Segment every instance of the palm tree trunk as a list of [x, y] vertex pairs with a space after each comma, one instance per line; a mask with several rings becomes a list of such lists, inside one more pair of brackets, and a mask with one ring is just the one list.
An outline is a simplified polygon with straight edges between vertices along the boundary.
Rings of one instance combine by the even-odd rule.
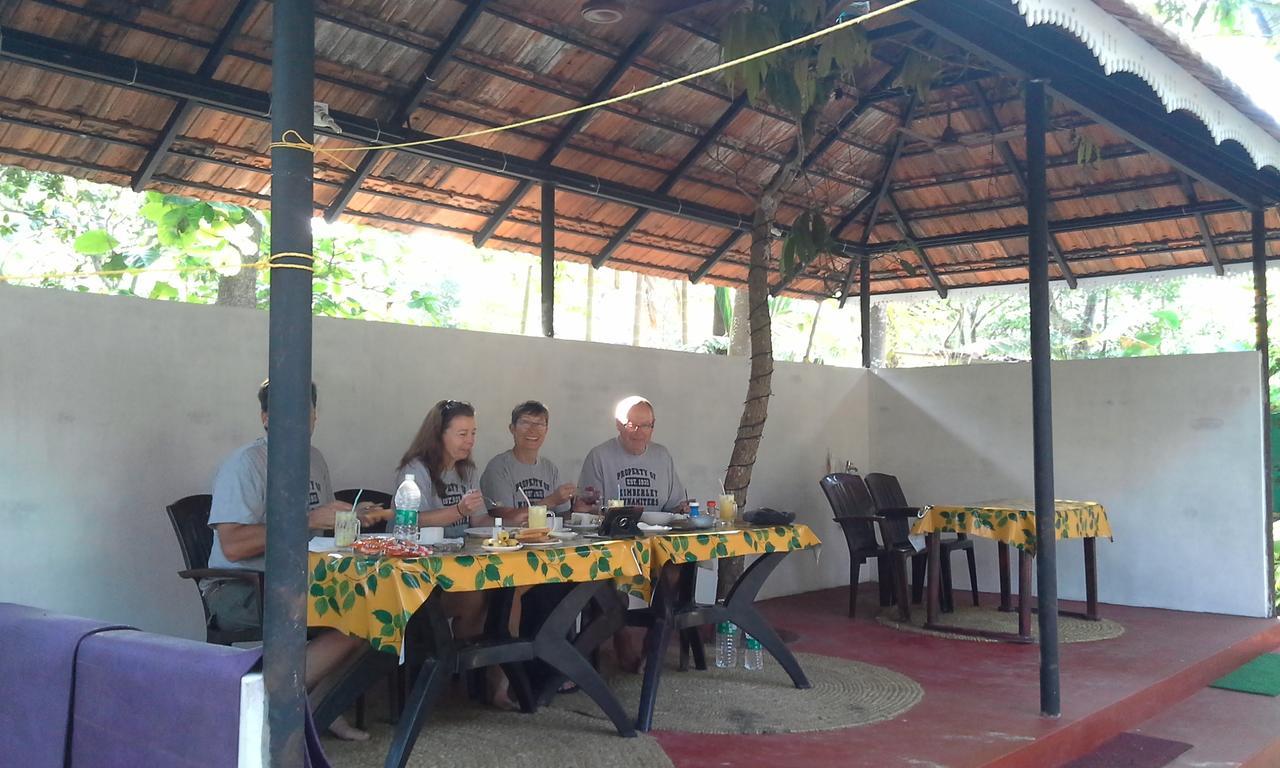
[[[748, 286], [751, 358], [750, 375], [744, 406], [725, 481], [725, 491], [735, 495], [739, 509], [746, 510], [748, 488], [767, 416], [774, 365], [772, 351], [771, 322], [768, 303], [768, 282], [770, 247], [769, 232], [772, 208], [762, 204], [755, 213], [751, 233], [751, 256], [748, 279]], [[718, 567], [717, 588], [718, 596], [723, 598], [743, 571], [743, 557], [720, 559]]]

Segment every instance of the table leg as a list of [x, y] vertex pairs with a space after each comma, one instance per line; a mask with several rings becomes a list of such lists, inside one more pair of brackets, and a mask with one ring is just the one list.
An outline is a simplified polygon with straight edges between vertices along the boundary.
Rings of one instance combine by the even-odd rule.
[[425, 662], [394, 731], [391, 746], [384, 764], [385, 768], [404, 768], [424, 722], [433, 704], [447, 688], [450, 679], [457, 666], [457, 654], [447, 620], [440, 606], [440, 593], [437, 589], [419, 610], [426, 612], [433, 644], [434, 657]]
[[1086, 591], [1086, 619], [1099, 621], [1097, 583], [1096, 538], [1091, 536], [1084, 539], [1084, 556]]
[[726, 597], [724, 607], [724, 616], [761, 643], [762, 647], [769, 652], [788, 674], [796, 688], [807, 689], [811, 686], [797, 660], [771, 626], [755, 608], [754, 604], [758, 593], [771, 573], [788, 553], [784, 552], [775, 552], [760, 556], [751, 564], [733, 586]]
[[1009, 545], [1004, 542], [997, 542], [999, 568], [1000, 598], [999, 610], [1003, 612], [1010, 612], [1012, 608]]
[[1019, 550], [1019, 608], [1018, 637], [1023, 640], [1030, 640], [1031, 608], [1032, 558], [1023, 550]]
[[636, 726], [639, 731], [648, 732], [652, 726], [653, 715], [666, 648], [674, 625], [674, 599], [668, 579], [664, 578], [666, 569], [673, 566], [669, 564], [663, 570], [655, 581], [652, 605], [653, 624], [646, 636], [646, 661]]
[[928, 554], [927, 573], [927, 591], [926, 624], [932, 625], [937, 623], [939, 614], [941, 557], [940, 552], [940, 536], [936, 533], [929, 533], [926, 537]]
[[[580, 634], [575, 643], [570, 643], [566, 637], [568, 629], [589, 601], [596, 600], [602, 602], [610, 596], [613, 586], [611, 581], [582, 583], [566, 596], [544, 623], [533, 640], [533, 652], [535, 657], [551, 665], [562, 675], [573, 682], [596, 703], [612, 722], [621, 736], [630, 737], [636, 735], [628, 716], [601, 676], [590, 664], [577, 644], [586, 638], [585, 643], [596, 642], [595, 638], [600, 635], [608, 636], [604, 629], [596, 629], [599, 622], [594, 622]], [[620, 606], [611, 611], [606, 608], [606, 616], [612, 617], [611, 629], [615, 630], [622, 624]], [[560, 680], [556, 679], [552, 683], [558, 687]]]

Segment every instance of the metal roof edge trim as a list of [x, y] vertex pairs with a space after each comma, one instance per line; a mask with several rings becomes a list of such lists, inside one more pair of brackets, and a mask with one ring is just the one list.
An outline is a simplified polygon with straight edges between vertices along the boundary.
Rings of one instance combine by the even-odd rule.
[[1107, 75], [1122, 71], [1138, 76], [1152, 88], [1167, 111], [1185, 110], [1197, 116], [1218, 144], [1230, 139], [1240, 144], [1258, 169], [1268, 166], [1280, 171], [1280, 142], [1115, 17], [1088, 0], [1011, 0], [1029, 28], [1042, 23], [1061, 27], [1086, 45]]

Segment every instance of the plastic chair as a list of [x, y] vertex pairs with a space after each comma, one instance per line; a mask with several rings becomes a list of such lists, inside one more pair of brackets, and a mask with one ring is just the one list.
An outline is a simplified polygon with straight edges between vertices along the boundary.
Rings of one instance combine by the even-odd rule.
[[[966, 552], [970, 581], [970, 589], [974, 606], [979, 606], [979, 594], [977, 584], [976, 561], [973, 541], [965, 534], [957, 534], [956, 538], [940, 538], [942, 588], [941, 595], [942, 609], [948, 612], [954, 610], [951, 569], [951, 554], [957, 551]], [[869, 473], [866, 478], [866, 484], [878, 511], [882, 514], [892, 512], [902, 514], [894, 518], [901, 521], [901, 535], [906, 536], [906, 517], [919, 515], [919, 508], [908, 506], [897, 476], [881, 473]], [[917, 580], [913, 585], [913, 597], [915, 602], [921, 602], [923, 583]]]
[[[384, 492], [368, 489], [351, 488], [338, 491], [334, 494], [336, 500], [351, 504], [355, 504], [357, 496], [361, 502], [369, 502], [383, 506], [388, 509], [394, 509], [394, 503], [392, 495]], [[366, 527], [362, 527], [361, 531], [365, 533], [386, 533], [388, 522], [383, 520]]]
[[261, 622], [262, 596], [262, 572], [243, 569], [212, 569], [207, 566], [213, 543], [213, 532], [208, 525], [212, 498], [208, 493], [185, 497], [167, 506], [167, 513], [179, 543], [186, 569], [177, 573], [180, 577], [193, 580], [199, 589], [201, 579], [218, 578], [234, 579], [254, 584], [259, 592], [259, 627], [240, 630], [224, 630], [217, 626], [216, 618], [211, 614], [202, 590], [200, 596], [205, 618], [207, 643], [229, 645], [239, 642], [260, 642], [262, 638]]
[[[856, 474], [832, 473], [821, 479], [820, 485], [832, 508], [835, 522], [841, 525], [849, 549], [850, 563], [850, 584], [848, 614], [851, 619], [856, 616], [856, 598], [860, 568], [867, 559], [875, 558], [877, 562], [880, 606], [888, 606], [895, 597], [902, 611], [908, 611], [908, 592], [906, 572], [906, 560], [913, 551], [888, 545], [891, 539], [884, 530], [885, 518], [877, 513], [874, 503], [863, 479]], [[885, 544], [878, 543], [876, 536], [876, 527], [880, 528]]]

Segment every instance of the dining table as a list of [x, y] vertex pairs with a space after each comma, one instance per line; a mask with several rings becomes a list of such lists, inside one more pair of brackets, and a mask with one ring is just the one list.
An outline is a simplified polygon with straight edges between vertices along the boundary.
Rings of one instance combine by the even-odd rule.
[[[623, 611], [614, 590], [649, 596], [650, 543], [643, 539], [590, 539], [580, 537], [511, 551], [487, 551], [471, 537], [461, 551], [406, 558], [355, 554], [349, 549], [309, 553], [308, 626], [333, 628], [369, 641], [369, 651], [352, 664], [314, 715], [320, 723], [348, 708], [358, 694], [404, 659], [406, 631], [411, 619], [424, 625], [430, 639], [427, 657], [408, 696], [384, 763], [387, 768], [404, 768], [430, 710], [446, 690], [451, 675], [499, 664], [507, 674], [522, 710], [531, 713], [537, 705], [524, 673], [524, 662], [541, 659], [595, 700], [621, 736], [635, 736], [634, 723], [586, 656], [624, 624]], [[532, 637], [511, 637], [506, 622], [515, 588], [560, 583], [573, 586]], [[494, 590], [484, 640], [471, 644], [455, 643], [441, 601], [443, 593]], [[579, 616], [589, 604], [594, 621], [575, 632]]]
[[[914, 534], [925, 535], [928, 555], [927, 600], [925, 628], [1020, 643], [1032, 643], [1030, 590], [1032, 581], [1032, 562], [1036, 555], [1041, 534], [1037, 528], [1034, 501], [1023, 499], [1002, 499], [963, 505], [933, 505], [922, 507], [911, 529]], [[1019, 571], [1018, 627], [1016, 633], [994, 632], [940, 623], [940, 534], [946, 532], [962, 533], [993, 540], [997, 543], [1000, 577], [1000, 611], [1014, 611], [1011, 600], [1010, 548], [1018, 549]], [[1056, 540], [1083, 539], [1086, 608], [1084, 612], [1058, 611], [1063, 614], [1095, 621], [1099, 619], [1097, 585], [1096, 542], [1099, 537], [1113, 537], [1105, 507], [1096, 501], [1054, 500], [1054, 536]]]

